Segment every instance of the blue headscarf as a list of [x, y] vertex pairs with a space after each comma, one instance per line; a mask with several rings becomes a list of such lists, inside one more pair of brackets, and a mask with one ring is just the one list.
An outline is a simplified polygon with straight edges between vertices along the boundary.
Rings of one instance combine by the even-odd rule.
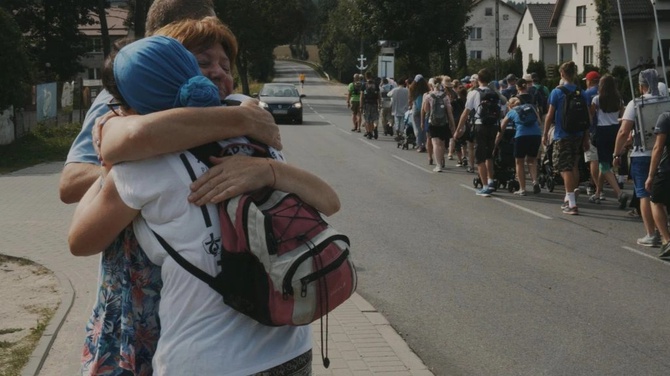
[[179, 42], [175, 39], [163, 36], [152, 36], [133, 42], [120, 50], [114, 60], [114, 76], [118, 89], [128, 106], [141, 114], [146, 114], [177, 107], [205, 107], [221, 105], [218, 88], [208, 79], [201, 74], [197, 61], [193, 55]]

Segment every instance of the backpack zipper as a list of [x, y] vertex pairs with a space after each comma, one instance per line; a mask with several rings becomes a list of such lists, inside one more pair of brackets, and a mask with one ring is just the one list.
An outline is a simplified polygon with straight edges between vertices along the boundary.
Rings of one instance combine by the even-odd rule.
[[341, 266], [345, 262], [349, 255], [349, 251], [347, 248], [340, 256], [327, 266], [318, 271], [308, 275], [300, 279], [301, 285], [301, 297], [307, 297], [307, 285], [312, 282], [328, 274]]

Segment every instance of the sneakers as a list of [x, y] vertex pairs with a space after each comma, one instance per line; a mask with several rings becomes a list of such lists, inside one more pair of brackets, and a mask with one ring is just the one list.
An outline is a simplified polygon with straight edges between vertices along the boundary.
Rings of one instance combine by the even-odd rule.
[[477, 196], [487, 197], [491, 197], [492, 192], [489, 187], [485, 187], [480, 190], [479, 189], [476, 193]]
[[601, 201], [605, 201], [606, 200], [606, 196], [605, 196], [604, 192], [601, 192], [599, 198]]
[[666, 261], [670, 261], [670, 242], [663, 244], [659, 257], [660, 258]]
[[535, 194], [539, 194], [541, 191], [540, 185], [538, 183], [534, 183], [533, 186], [533, 193]]
[[463, 167], [463, 163], [461, 162], [459, 162], [455, 165], [458, 167]]
[[474, 169], [472, 167], [468, 166], [466, 170], [468, 173], [474, 173]]
[[563, 207], [562, 211], [564, 214], [573, 215], [578, 215], [578, 207], [576, 206], [572, 207], [566, 206], [564, 207]]
[[452, 154], [448, 154], [448, 160], [453, 160], [453, 155]]
[[526, 191], [522, 189], [519, 190], [514, 192], [513, 194], [516, 195], [522, 196], [526, 196]]
[[586, 191], [587, 195], [593, 195], [595, 192], [595, 190], [593, 186], [589, 184], [588, 186], [587, 184]]
[[600, 200], [599, 195], [594, 194], [590, 196], [588, 200], [589, 200], [590, 203], [600, 204]]
[[619, 195], [618, 200], [619, 204], [618, 208], [624, 210], [626, 206], [629, 198], [628, 194], [624, 192], [623, 192]]
[[434, 167], [432, 171], [438, 173], [443, 171], [441, 166], [439, 165], [438, 165]]
[[647, 247], [658, 247], [661, 245], [661, 241], [660, 236], [654, 235], [645, 235], [644, 237], [637, 239], [637, 244], [640, 245]]

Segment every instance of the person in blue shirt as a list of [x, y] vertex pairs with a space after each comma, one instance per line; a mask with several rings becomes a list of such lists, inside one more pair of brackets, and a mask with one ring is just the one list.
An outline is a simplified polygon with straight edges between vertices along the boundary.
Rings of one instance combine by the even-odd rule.
[[[538, 168], [537, 159], [541, 142], [542, 132], [539, 121], [540, 117], [535, 107], [530, 104], [524, 104], [521, 99], [517, 97], [512, 97], [507, 104], [509, 110], [506, 114], [501, 124], [501, 129], [496, 139], [496, 148], [508, 127], [514, 127], [514, 153], [516, 174], [520, 187], [514, 194], [522, 196], [526, 195], [526, 186], [524, 162], [528, 165], [528, 169], [532, 180], [533, 192], [536, 194], [540, 193], [540, 186], [537, 179], [538, 175]], [[522, 106], [520, 111], [515, 110], [518, 106]], [[524, 113], [524, 110], [533, 111], [529, 113]]]
[[[591, 137], [591, 144], [589, 150], [585, 151], [584, 154], [585, 162], [589, 165], [589, 169], [592, 181], [587, 186], [587, 195], [589, 195], [589, 201], [593, 203], [600, 203], [601, 198], [600, 195], [596, 196], [593, 194], [597, 192], [602, 192], [602, 187], [599, 186], [599, 165], [598, 151], [595, 145], [595, 141], [594, 137]], [[600, 78], [600, 74], [596, 71], [589, 71], [583, 79], [586, 83], [586, 90], [583, 91], [587, 99], [587, 104], [590, 108], [593, 99], [598, 93], [598, 87]], [[597, 122], [594, 115], [591, 119], [591, 126], [589, 130], [591, 136], [595, 135]]]
[[[590, 148], [589, 132], [580, 132], [568, 133], [563, 128], [563, 119], [562, 108], [566, 97], [559, 88], [554, 88], [551, 93], [548, 101], [549, 107], [544, 126], [542, 141], [543, 145], [547, 146], [552, 142], [548, 139], [549, 131], [553, 122], [554, 128], [553, 141], [554, 145], [552, 157], [554, 169], [560, 173], [563, 181], [566, 193], [562, 207], [563, 214], [578, 215], [575, 192], [579, 182], [578, 162], [581, 152]], [[562, 64], [559, 69], [560, 76], [564, 87], [572, 93], [579, 88], [576, 84], [577, 68], [573, 60]]]

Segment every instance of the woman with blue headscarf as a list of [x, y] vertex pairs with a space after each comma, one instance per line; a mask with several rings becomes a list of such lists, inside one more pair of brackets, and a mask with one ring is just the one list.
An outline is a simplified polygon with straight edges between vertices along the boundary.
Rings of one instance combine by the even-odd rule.
[[[293, 371], [272, 373], [286, 375], [309, 375], [311, 370], [311, 327], [270, 327], [262, 325], [225, 305], [218, 293], [203, 284], [175, 262], [158, 242], [153, 232], [161, 236], [192, 264], [211, 275], [220, 271], [212, 244], [219, 244], [221, 235], [216, 206], [212, 204], [199, 207], [186, 201], [192, 180], [205, 172], [206, 168], [190, 153], [181, 152], [113, 166], [106, 177], [88, 191], [75, 211], [69, 235], [70, 251], [76, 255], [90, 255], [101, 251], [132, 221], [137, 238], [150, 260], [160, 266], [163, 283], [160, 308], [161, 334], [153, 361], [155, 375], [251, 375], [291, 364]], [[130, 113], [147, 114], [173, 107], [203, 107], [220, 105], [218, 88], [200, 73], [195, 57], [177, 41], [167, 37], [158, 36], [146, 38], [128, 45], [119, 52], [113, 61], [113, 82], [106, 82], [106, 88], [115, 96], [123, 110]], [[318, 177], [275, 160], [236, 155], [228, 158], [236, 159], [254, 183], [251, 189], [270, 187], [296, 193], [309, 203], [331, 214], [339, 209], [339, 202], [333, 189]], [[211, 222], [210, 226], [203, 225], [203, 211], [207, 212]], [[315, 196], [325, 198], [311, 200]]]

